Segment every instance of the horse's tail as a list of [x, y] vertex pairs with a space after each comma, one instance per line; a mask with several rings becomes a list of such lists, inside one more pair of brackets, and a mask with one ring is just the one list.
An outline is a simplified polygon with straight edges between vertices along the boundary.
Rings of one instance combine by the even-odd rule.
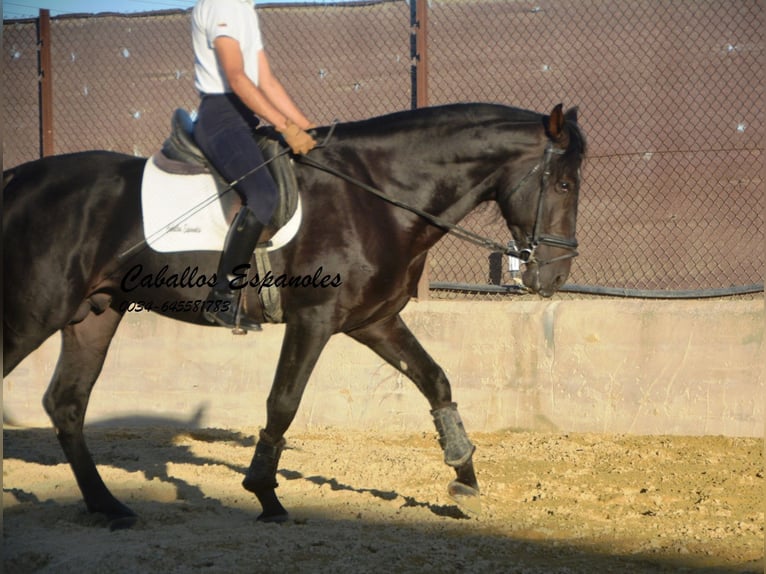
[[11, 168], [11, 169], [4, 171], [3, 172], [3, 191], [4, 191], [6, 187], [14, 177], [15, 175], [15, 169]]
[[[16, 169], [12, 168], [7, 170], [3, 171], [2, 196], [4, 204], [8, 205], [7, 204], [7, 196], [8, 187], [11, 182], [15, 177], [16, 173]], [[2, 217], [4, 231], [6, 227], [6, 217], [8, 210], [4, 209]], [[5, 237], [5, 233], [3, 233], [3, 237]]]

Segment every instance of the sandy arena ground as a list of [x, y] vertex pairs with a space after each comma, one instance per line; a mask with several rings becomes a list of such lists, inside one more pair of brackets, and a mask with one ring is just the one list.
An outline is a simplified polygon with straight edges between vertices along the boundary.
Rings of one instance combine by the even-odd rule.
[[618, 436], [614, 435], [499, 433], [473, 435], [478, 476], [483, 489], [481, 516], [465, 516], [445, 494], [453, 472], [443, 464], [434, 433], [396, 435], [329, 430], [291, 434], [282, 459], [278, 491], [292, 518], [282, 525], [256, 523], [259, 505], [238, 483], [251, 457], [257, 430], [149, 428], [90, 428], [89, 443], [105, 480], [142, 518], [131, 531], [110, 532], [99, 518], [87, 514], [68, 466], [50, 429], [4, 429], [4, 573], [53, 572], [219, 573], [502, 572], [538, 573], [633, 572], [763, 572], [764, 535], [762, 442], [758, 439]]

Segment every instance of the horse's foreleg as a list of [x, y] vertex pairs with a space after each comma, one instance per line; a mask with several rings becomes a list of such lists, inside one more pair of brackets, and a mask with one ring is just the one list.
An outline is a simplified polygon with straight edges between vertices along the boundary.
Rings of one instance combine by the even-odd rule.
[[439, 442], [444, 452], [445, 463], [455, 469], [457, 478], [448, 487], [449, 494], [463, 508], [475, 513], [480, 512], [479, 490], [472, 459], [475, 448], [468, 437], [458, 412], [456, 404], [452, 402], [450, 384], [444, 372], [423, 348], [399, 316], [395, 315], [383, 321], [349, 333], [351, 337], [364, 344], [413, 381], [429, 402], [435, 425], [439, 435]]
[[319, 357], [331, 334], [319, 321], [304, 324], [291, 323], [287, 326], [276, 374], [267, 403], [267, 425], [261, 432], [252, 461], [243, 481], [244, 488], [254, 493], [262, 505], [263, 511], [258, 520], [268, 522], [282, 522], [288, 519], [288, 514], [277, 498], [274, 490], [277, 486], [276, 475], [281, 454], [285, 442], [283, 437], [294, 418], [310, 375]]
[[101, 478], [84, 440], [83, 429], [84, 419], [91, 391], [100, 372], [110, 343], [121, 318], [120, 314], [109, 308], [99, 315], [89, 314], [82, 322], [64, 327], [62, 331], [62, 349], [53, 377], [44, 397], [43, 404], [53, 423], [61, 446], [72, 469], [89, 512], [102, 513], [108, 518], [111, 529], [130, 527], [136, 521], [136, 514], [116, 499], [107, 488]]

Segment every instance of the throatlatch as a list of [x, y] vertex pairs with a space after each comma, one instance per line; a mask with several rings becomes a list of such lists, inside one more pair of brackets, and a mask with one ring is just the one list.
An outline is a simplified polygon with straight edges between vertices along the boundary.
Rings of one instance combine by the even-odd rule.
[[457, 403], [452, 403], [448, 406], [431, 411], [439, 437], [439, 442], [444, 452], [444, 459], [446, 464], [453, 467], [461, 466], [470, 460], [475, 448], [468, 437], [457, 409]]
[[242, 484], [246, 490], [253, 492], [269, 489], [273, 489], [277, 487], [276, 474], [281, 454], [286, 443], [284, 437], [275, 443], [271, 437], [262, 430], [261, 430], [252, 461]]

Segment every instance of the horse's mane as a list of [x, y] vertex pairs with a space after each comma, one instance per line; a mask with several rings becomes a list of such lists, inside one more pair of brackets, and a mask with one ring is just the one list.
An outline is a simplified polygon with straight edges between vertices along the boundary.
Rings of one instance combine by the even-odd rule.
[[577, 122], [577, 108], [572, 108], [565, 113], [565, 123], [564, 128], [568, 139], [568, 143], [565, 155], [575, 158], [580, 158], [584, 157], [587, 151], [587, 142], [585, 136]]
[[397, 130], [426, 125], [453, 123], [482, 123], [503, 122], [530, 123], [539, 122], [543, 116], [538, 113], [531, 111], [499, 104], [485, 103], [455, 103], [400, 111], [361, 120], [340, 124], [345, 128], [352, 130], [373, 130], [378, 127]]
[[[524, 126], [542, 125], [548, 116], [534, 111], [495, 103], [455, 103], [395, 112], [366, 119], [338, 124], [344, 132], [350, 134], [388, 133], [396, 131], [404, 131], [426, 127], [453, 125], [457, 128], [464, 126], [489, 125], [507, 126], [511, 125]], [[573, 108], [565, 113], [565, 130], [569, 140], [566, 155], [572, 158], [580, 158], [586, 152], [586, 140], [577, 123], [577, 109]]]

